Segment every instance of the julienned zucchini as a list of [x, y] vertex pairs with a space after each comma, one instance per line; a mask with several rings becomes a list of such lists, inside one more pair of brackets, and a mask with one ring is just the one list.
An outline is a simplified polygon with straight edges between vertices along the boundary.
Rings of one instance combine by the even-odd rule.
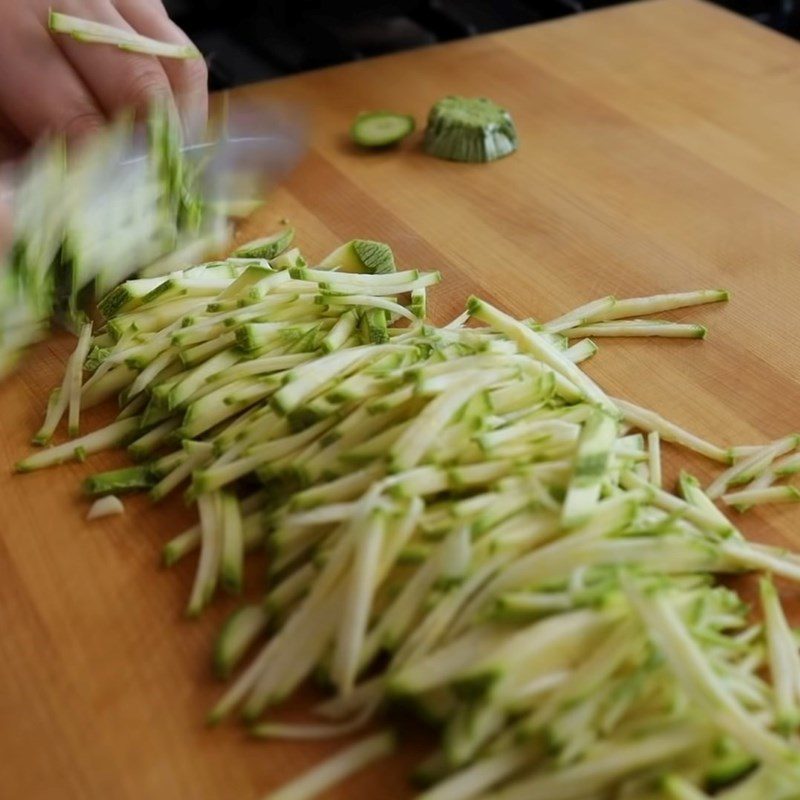
[[86, 479], [84, 483], [84, 488], [87, 494], [94, 496], [99, 496], [147, 490], [154, 486], [157, 481], [156, 474], [149, 465], [141, 465], [94, 475]]
[[472, 98], [457, 96], [448, 96], [437, 102], [429, 113], [424, 142], [426, 152], [440, 158], [464, 162], [487, 162], [502, 158], [514, 152], [518, 145], [517, 131], [509, 112], [486, 98]]
[[387, 111], [374, 111], [359, 114], [353, 123], [351, 129], [351, 137], [355, 143], [363, 147], [377, 148], [390, 146], [397, 143], [414, 131], [415, 123], [413, 116]]
[[202, 58], [202, 53], [192, 44], [179, 44], [163, 41], [140, 35], [129, 28], [124, 28], [74, 16], [56, 12], [51, 9], [49, 15], [49, 27], [52, 32], [71, 35], [75, 40], [86, 43], [115, 45], [123, 50], [155, 56], [161, 58], [189, 59]]
[[221, 679], [228, 678], [241, 659], [257, 638], [265, 632], [269, 619], [269, 613], [260, 605], [251, 605], [242, 607], [236, 611], [226, 620], [221, 629], [214, 645], [213, 660], [215, 674]]
[[[209, 717], [215, 723], [239, 709], [249, 723], [291, 696], [308, 677], [322, 677], [333, 698], [317, 707], [318, 723], [255, 725], [258, 737], [329, 738], [358, 732], [389, 700], [400, 699], [439, 729], [440, 747], [423, 770], [434, 786], [424, 800], [618, 797], [693, 800], [725, 784], [740, 797], [786, 800], [800, 782], [796, 733], [800, 725], [800, 653], [775, 584], [761, 580], [762, 623], [754, 622], [744, 601], [715, 576], [750, 569], [800, 583], [797, 556], [746, 541], [710, 497], [747, 482], [750, 502], [763, 502], [792, 487], [770, 486], [795, 465], [797, 436], [746, 448], [720, 448], [629, 402], [613, 399], [580, 369], [567, 339], [611, 319], [726, 299], [720, 292], [595, 301], [545, 324], [520, 321], [476, 297], [450, 324], [438, 328], [423, 319], [427, 290], [440, 276], [415, 270], [381, 272], [392, 252], [383, 244], [355, 239], [322, 261], [327, 269], [307, 268], [294, 255], [284, 267], [243, 257], [182, 270], [154, 286], [133, 283], [115, 296], [124, 303], [87, 349], [88, 336], [49, 406], [41, 441], [47, 441], [66, 412], [117, 397], [123, 403], [120, 419], [105, 429], [38, 453], [19, 465], [25, 472], [124, 444], [146, 465], [94, 476], [87, 488], [97, 493], [149, 487], [155, 500], [186, 487], [186, 499], [199, 507], [199, 523], [166, 543], [166, 564], [199, 554], [187, 611], [197, 616], [219, 590], [241, 591], [246, 553], [267, 550], [267, 591], [228, 620], [213, 651], [218, 675], [237, 674]], [[719, 462], [737, 462], [706, 490], [684, 474], [681, 498], [659, 487], [661, 440], [680, 444]], [[388, 739], [362, 741], [271, 798], [308, 798], [388, 750]], [[614, 332], [641, 336], [643, 327], [625, 319]], [[95, 371], [81, 373], [83, 353]]]

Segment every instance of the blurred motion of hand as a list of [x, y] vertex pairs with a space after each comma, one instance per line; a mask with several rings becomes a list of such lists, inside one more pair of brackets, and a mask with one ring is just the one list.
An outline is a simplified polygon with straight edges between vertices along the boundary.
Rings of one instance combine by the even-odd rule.
[[173, 98], [188, 132], [201, 130], [206, 122], [208, 99], [206, 66], [202, 59], [185, 60], [160, 59], [124, 51], [112, 46], [82, 43], [63, 35], [52, 36], [48, 29], [49, 9], [136, 31], [140, 34], [169, 42], [186, 43], [189, 39], [169, 18], [160, 0], [0, 0], [0, 160], [19, 155], [28, 145], [46, 133], [61, 132], [71, 139], [81, 138], [102, 126], [106, 120], [122, 109], [144, 107], [152, 97], [165, 96]]
[[[12, 235], [12, 210], [5, 192], [6, 187], [0, 178], [0, 254], [10, 244]], [[0, 261], [0, 268], [2, 264]]]

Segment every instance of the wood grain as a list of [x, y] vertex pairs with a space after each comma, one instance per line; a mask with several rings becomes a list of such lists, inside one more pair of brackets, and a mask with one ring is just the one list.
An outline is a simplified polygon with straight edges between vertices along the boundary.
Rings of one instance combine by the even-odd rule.
[[[606, 342], [587, 370], [613, 393], [644, 403], [720, 443], [758, 442], [799, 427], [800, 349], [796, 342], [800, 296], [800, 49], [797, 44], [710, 6], [684, 0], [654, 0], [515, 31], [308, 74], [241, 90], [251, 99], [286, 98], [307, 105], [314, 119], [313, 147], [301, 168], [241, 232], [242, 238], [273, 228], [285, 216], [299, 229], [299, 243], [312, 260], [353, 235], [388, 240], [404, 265], [442, 269], [446, 282], [434, 294], [434, 314], [441, 321], [460, 312], [468, 293], [477, 292], [517, 314], [545, 318], [601, 294], [633, 295], [722, 285], [734, 293], [730, 304], [673, 315], [709, 325], [708, 342]], [[0, 388], [0, 796], [36, 800], [173, 798], [254, 800], [334, 747], [249, 742], [234, 725], [209, 732], [201, 721], [219, 691], [208, 670], [208, 645], [231, 603], [219, 601], [198, 623], [181, 618], [194, 565], [187, 563], [168, 573], [155, 568], [160, 545], [192, 519], [179, 499], [155, 508], [140, 500], [127, 500], [127, 516], [87, 525], [78, 483], [85, 474], [122, 463], [120, 454], [100, 455], [89, 463], [21, 477], [8, 474], [41, 419], [46, 393], [58, 380], [71, 343], [63, 334], [33, 350], [20, 372]], [[421, 154], [418, 137], [396, 152], [357, 154], [345, 139], [350, 119], [361, 109], [385, 107], [413, 113], [421, 122], [432, 102], [448, 93], [488, 95], [513, 111], [523, 145], [516, 156], [485, 167], [438, 162]], [[363, 774], [331, 797], [392, 799], [411, 796], [403, 777], [423, 745], [412, 745], [399, 758]], [[800, 508], [777, 508], [751, 513], [741, 524], [753, 537], [799, 546]], [[708, 476], [710, 465], [670, 450], [669, 461]], [[258, 592], [259, 570], [253, 569], [249, 588]]]

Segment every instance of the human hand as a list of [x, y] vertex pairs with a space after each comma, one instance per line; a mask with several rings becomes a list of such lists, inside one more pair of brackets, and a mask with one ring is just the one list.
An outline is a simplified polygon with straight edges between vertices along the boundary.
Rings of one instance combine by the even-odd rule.
[[[53, 0], [0, 0], [0, 128], [0, 152], [11, 152], [47, 133], [62, 132], [70, 139], [79, 138], [99, 128], [118, 111], [131, 107], [141, 109], [155, 97], [173, 98], [189, 136], [201, 130], [206, 120], [208, 100], [206, 67], [202, 59], [181, 60], [163, 59], [123, 51], [113, 46], [80, 43], [68, 36], [53, 36], [48, 29], [48, 14]], [[58, 0], [55, 10], [127, 29], [167, 42], [186, 43], [189, 39], [169, 18], [160, 0]]]

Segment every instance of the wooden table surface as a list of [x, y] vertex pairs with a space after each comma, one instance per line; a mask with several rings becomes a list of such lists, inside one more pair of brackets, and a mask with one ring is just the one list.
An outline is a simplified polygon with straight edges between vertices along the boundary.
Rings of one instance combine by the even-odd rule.
[[[302, 166], [240, 235], [268, 230], [287, 216], [299, 231], [299, 244], [313, 261], [343, 240], [357, 236], [391, 241], [401, 264], [442, 269], [446, 282], [435, 291], [434, 312], [439, 321], [459, 312], [469, 292], [478, 292], [516, 314], [544, 318], [603, 294], [629, 295], [722, 286], [734, 292], [730, 304], [675, 314], [710, 326], [708, 341], [606, 341], [587, 369], [611, 392], [639, 401], [723, 444], [761, 441], [800, 427], [800, 345], [796, 341], [800, 288], [800, 46], [711, 6], [687, 0], [653, 0], [505, 33], [317, 72], [242, 90], [255, 101], [275, 96], [308, 104], [314, 121], [313, 147]], [[85, 473], [123, 463], [118, 454], [96, 457], [89, 463], [19, 477], [8, 474], [40, 420], [47, 391], [58, 381], [71, 342], [64, 335], [32, 351], [21, 371], [0, 388], [0, 797], [33, 800], [254, 800], [333, 747], [250, 742], [234, 724], [207, 731], [201, 720], [221, 689], [209, 674], [208, 645], [231, 603], [219, 601], [199, 622], [181, 618], [195, 565], [187, 562], [169, 573], [156, 568], [159, 546], [192, 518], [178, 500], [160, 507], [129, 500], [127, 516], [87, 525], [78, 483]], [[487, 95], [512, 110], [520, 132], [520, 152], [489, 166], [451, 164], [422, 155], [418, 137], [396, 152], [363, 155], [347, 144], [347, 125], [359, 110], [384, 107], [414, 113], [420, 124], [433, 101], [447, 94]], [[347, 785], [335, 797], [390, 800], [411, 796], [403, 777], [420, 750], [412, 747], [391, 763], [378, 766]], [[750, 536], [800, 545], [800, 507], [780, 507], [752, 513], [741, 523]], [[708, 475], [708, 465], [671, 451], [668, 458]], [[249, 587], [258, 592], [257, 569]]]

